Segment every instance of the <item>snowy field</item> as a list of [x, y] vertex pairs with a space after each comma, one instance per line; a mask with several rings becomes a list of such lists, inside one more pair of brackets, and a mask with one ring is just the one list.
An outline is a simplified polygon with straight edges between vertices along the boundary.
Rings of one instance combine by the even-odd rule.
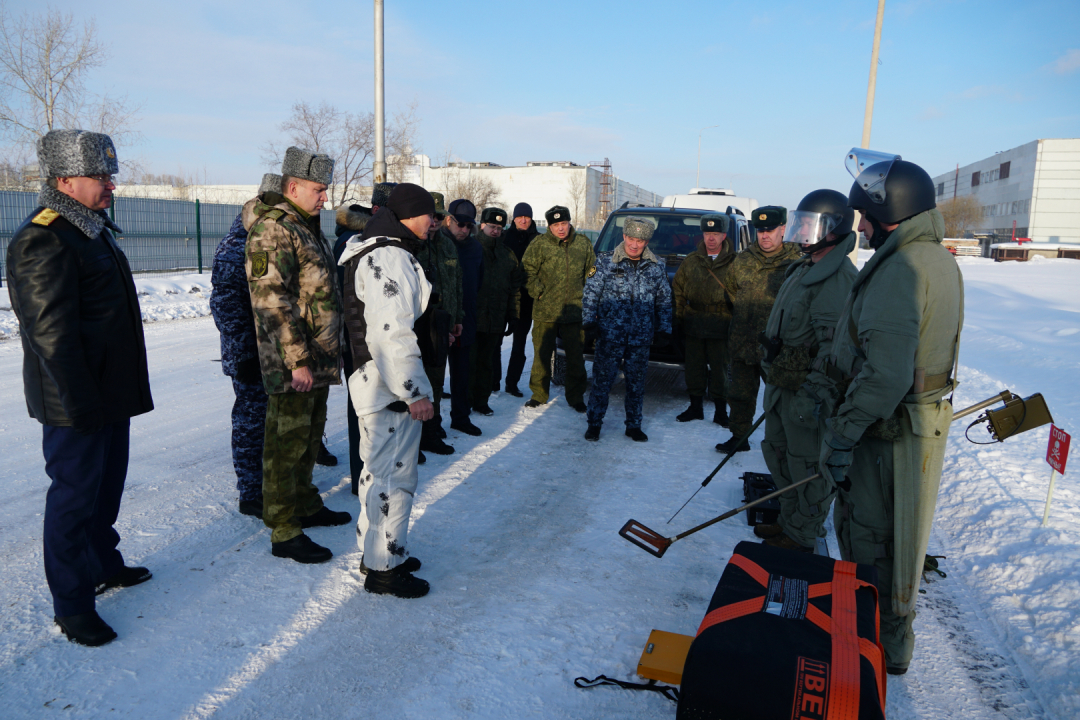
[[[327, 564], [307, 566], [271, 557], [268, 529], [238, 512], [229, 448], [230, 384], [220, 371], [217, 333], [209, 317], [145, 325], [156, 411], [133, 420], [130, 474], [118, 527], [126, 560], [152, 568], [153, 581], [99, 597], [98, 610], [120, 636], [102, 649], [69, 644], [55, 627], [42, 567], [41, 529], [45, 490], [40, 427], [26, 416], [20, 378], [21, 343], [0, 341], [0, 496], [0, 608], [0, 716], [7, 718], [674, 718], [675, 706], [660, 696], [611, 688], [575, 689], [573, 678], [603, 674], [630, 681], [650, 629], [694, 634], [731, 550], [753, 534], [740, 516], [685, 539], [657, 560], [616, 535], [630, 517], [671, 536], [741, 503], [740, 473], [766, 468], [757, 451], [738, 455], [670, 526], [663, 524], [721, 459], [712, 446], [728, 434], [707, 422], [675, 423], [686, 402], [681, 376], [652, 375], [645, 405], [647, 445], [623, 437], [621, 395], [614, 397], [600, 443], [584, 442], [585, 420], [566, 405], [559, 391], [541, 411], [524, 410], [521, 400], [502, 393], [492, 397], [493, 417], [473, 417], [485, 434], [476, 439], [449, 432], [457, 453], [422, 465], [410, 540], [433, 592], [412, 602], [367, 594], [354, 571], [360, 561], [351, 526], [313, 529], [310, 536], [336, 553]], [[1039, 527], [1050, 471], [1044, 460], [1048, 426], [996, 445], [978, 446], [963, 440], [964, 421], [953, 424], [931, 553], [948, 557], [918, 603], [916, 654], [908, 675], [888, 678], [889, 719], [1080, 718], [1080, 459], [1058, 483], [1048, 528]], [[964, 407], [1007, 388], [1023, 396], [1042, 391], [1059, 427], [1080, 431], [1080, 262], [1042, 259], [1023, 264], [962, 258], [968, 297], [957, 406]], [[209, 275], [138, 282], [147, 321], [206, 315]], [[315, 469], [328, 506], [357, 514], [345, 467]], [[329, 449], [347, 459], [343, 388], [330, 392]], [[0, 309], [0, 331], [11, 338], [17, 331], [9, 311]], [[987, 440], [981, 425], [971, 437]]]

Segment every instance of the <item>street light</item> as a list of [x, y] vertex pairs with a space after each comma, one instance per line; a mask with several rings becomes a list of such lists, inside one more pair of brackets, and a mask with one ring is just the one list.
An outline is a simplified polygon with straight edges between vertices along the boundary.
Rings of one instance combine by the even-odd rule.
[[696, 187], [700, 187], [700, 158], [701, 138], [702, 134], [705, 129], [710, 129], [720, 127], [720, 125], [714, 125], [703, 128], [699, 131], [699, 135], [697, 157], [697, 173], [695, 185]]

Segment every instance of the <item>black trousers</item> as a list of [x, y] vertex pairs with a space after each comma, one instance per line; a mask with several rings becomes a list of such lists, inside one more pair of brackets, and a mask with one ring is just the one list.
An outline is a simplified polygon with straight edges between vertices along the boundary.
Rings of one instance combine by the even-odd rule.
[[519, 382], [525, 366], [525, 349], [531, 336], [533, 300], [523, 293], [521, 300], [520, 318], [513, 334], [513, 343], [505, 378], [505, 386], [517, 386]]
[[463, 345], [458, 339], [449, 349], [448, 354], [451, 400], [450, 422], [468, 422], [471, 412], [471, 403], [470, 382], [472, 345]]
[[46, 496], [43, 539], [45, 573], [53, 599], [55, 616], [62, 617], [87, 613], [95, 609], [95, 586], [124, 568], [124, 560], [117, 547], [121, 538], [114, 527], [118, 514], [125, 485], [128, 462], [130, 420], [106, 424], [100, 431], [89, 436], [80, 434], [70, 427], [43, 426], [43, 454], [46, 462], [45, 469], [52, 482]]

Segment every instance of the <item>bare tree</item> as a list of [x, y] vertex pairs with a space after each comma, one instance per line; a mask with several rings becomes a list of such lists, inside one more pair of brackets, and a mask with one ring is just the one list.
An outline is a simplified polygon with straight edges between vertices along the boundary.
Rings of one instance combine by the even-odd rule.
[[949, 199], [939, 204], [938, 209], [942, 214], [945, 225], [945, 237], [954, 238], [962, 238], [966, 232], [975, 228], [984, 215], [983, 209], [975, 196], [968, 195]]
[[[345, 198], [362, 195], [358, 188], [365, 183], [370, 184], [374, 154], [374, 117], [372, 113], [348, 113], [324, 102], [316, 108], [301, 100], [293, 105], [290, 117], [280, 125], [280, 130], [287, 136], [289, 144], [326, 154], [334, 161], [334, 183], [328, 190], [330, 204], [337, 207]], [[387, 132], [387, 148], [395, 159], [397, 174], [402, 176], [405, 167], [413, 162], [416, 130], [419, 122], [416, 116], [416, 105], [412, 104], [396, 114]], [[284, 151], [282, 143], [270, 141], [263, 146], [263, 160], [272, 171], [278, 172]]]
[[43, 14], [12, 17], [4, 4], [0, 3], [0, 127], [8, 140], [20, 146], [32, 146], [41, 135], [56, 128], [83, 128], [109, 134], [118, 145], [133, 142], [138, 138], [133, 126], [138, 108], [130, 104], [126, 97], [92, 94], [85, 86], [91, 71], [103, 65], [108, 58], [104, 46], [97, 40], [95, 23], [91, 20], [77, 26], [71, 13], [48, 10]]
[[571, 217], [580, 229], [585, 229], [587, 222], [586, 216], [587, 210], [587, 168], [580, 172], [574, 169], [567, 185], [567, 190], [570, 196], [568, 207]]
[[502, 204], [498, 186], [489, 178], [485, 178], [481, 174], [472, 172], [468, 169], [456, 168], [447, 172], [445, 179], [445, 197], [447, 204], [456, 199], [467, 199], [473, 203], [478, 211]]
[[390, 126], [387, 130], [386, 147], [388, 151], [387, 164], [387, 179], [393, 182], [400, 182], [405, 181], [408, 168], [415, 163], [415, 143], [419, 122], [416, 113], [418, 104], [414, 101], [403, 110], [396, 112]]

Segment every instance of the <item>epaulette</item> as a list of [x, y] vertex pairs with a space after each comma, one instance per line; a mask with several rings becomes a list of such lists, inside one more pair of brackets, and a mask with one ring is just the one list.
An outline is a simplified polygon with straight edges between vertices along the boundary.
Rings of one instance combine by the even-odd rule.
[[267, 218], [273, 220], [278, 220], [286, 215], [285, 211], [276, 208], [264, 214], [262, 217]]
[[48, 208], [45, 208], [34, 217], [31, 221], [34, 224], [42, 226], [48, 226], [58, 218], [60, 214], [56, 211]]

